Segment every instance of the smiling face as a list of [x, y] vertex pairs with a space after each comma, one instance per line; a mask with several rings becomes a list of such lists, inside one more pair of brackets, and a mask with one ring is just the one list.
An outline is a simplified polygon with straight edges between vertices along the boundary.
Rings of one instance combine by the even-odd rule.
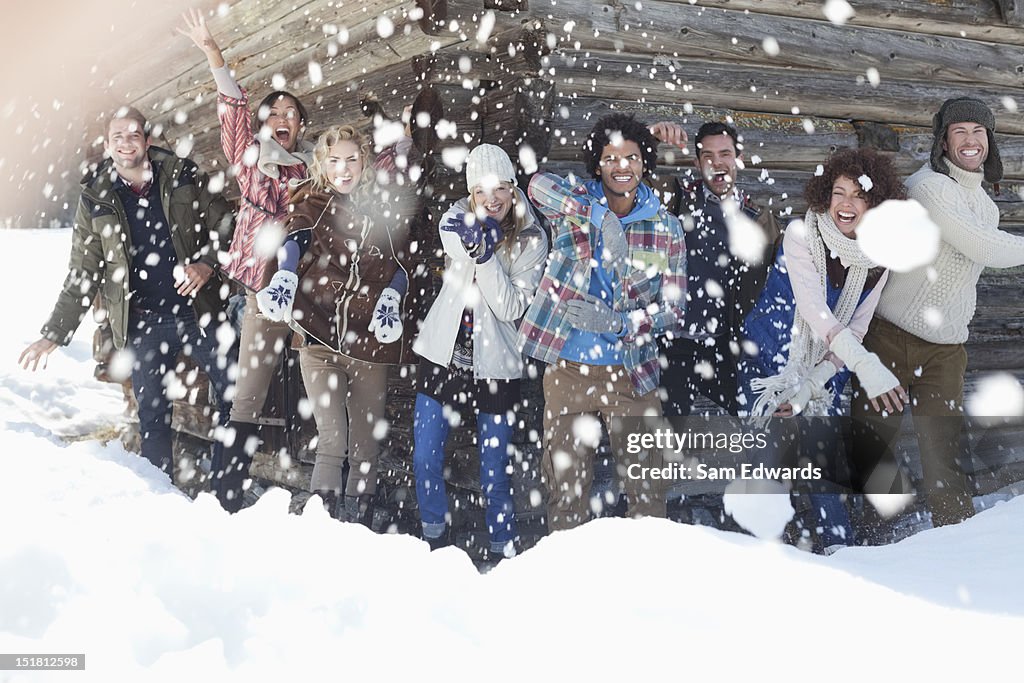
[[705, 136], [698, 144], [698, 155], [696, 162], [704, 182], [710, 191], [718, 196], [723, 196], [728, 194], [733, 190], [738, 172], [737, 161], [739, 156], [732, 138], [726, 133]]
[[967, 171], [976, 172], [980, 170], [988, 155], [988, 139], [987, 130], [983, 125], [972, 122], [961, 122], [948, 125], [943, 144], [943, 148], [948, 159], [956, 166]]
[[301, 126], [301, 116], [297, 104], [293, 98], [286, 96], [280, 96], [267, 108], [261, 108], [260, 116], [268, 132], [269, 136], [276, 140], [287, 152], [294, 152], [297, 145]]
[[358, 145], [352, 140], [341, 140], [328, 148], [324, 166], [324, 171], [328, 181], [336, 192], [347, 195], [354, 191], [361, 179], [364, 163]]
[[641, 150], [638, 144], [632, 140], [622, 139], [616, 143], [606, 145], [602, 150], [599, 161], [599, 176], [606, 194], [621, 196], [633, 196], [641, 181], [643, 173], [643, 160]]
[[833, 182], [830, 205], [828, 212], [834, 222], [840, 231], [848, 237], [854, 237], [857, 226], [869, 207], [867, 196], [859, 184], [855, 181], [845, 176], [840, 176]]
[[147, 160], [147, 152], [149, 145], [149, 141], [141, 125], [132, 118], [123, 117], [112, 119], [108, 129], [106, 149], [116, 168], [120, 171], [137, 169], [144, 166]]
[[479, 185], [475, 186], [472, 191], [473, 205], [478, 216], [482, 217], [486, 216], [493, 218], [501, 223], [506, 219], [513, 205], [514, 199], [514, 193], [511, 183], [502, 181], [492, 188], [485, 188]]

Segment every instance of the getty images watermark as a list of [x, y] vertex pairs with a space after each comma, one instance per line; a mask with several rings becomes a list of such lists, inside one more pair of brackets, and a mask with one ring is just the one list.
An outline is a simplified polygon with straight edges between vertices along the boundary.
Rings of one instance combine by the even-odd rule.
[[664, 421], [652, 429], [648, 421], [626, 426], [626, 453], [630, 456], [653, 453], [662, 455], [645, 462], [631, 462], [626, 468], [626, 475], [632, 479], [680, 481], [729, 481], [733, 480], [809, 482], [822, 480], [825, 475], [822, 467], [809, 461], [791, 461], [786, 448], [779, 445], [788, 443], [767, 431], [752, 429], [727, 419], [709, 420], [673, 419], [671, 425]]

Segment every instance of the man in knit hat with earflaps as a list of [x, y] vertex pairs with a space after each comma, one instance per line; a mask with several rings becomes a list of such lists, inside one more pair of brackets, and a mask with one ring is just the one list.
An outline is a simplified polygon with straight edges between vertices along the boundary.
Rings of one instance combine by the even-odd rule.
[[[999, 210], [982, 186], [982, 180], [995, 184], [1002, 178], [1002, 163], [994, 140], [995, 117], [989, 107], [975, 98], [964, 97], [947, 100], [933, 118], [934, 140], [930, 162], [907, 179], [908, 196], [922, 204], [940, 230], [941, 246], [934, 263], [905, 273], [891, 273], [863, 345], [878, 356], [908, 389], [922, 464], [924, 496], [935, 526], [957, 523], [975, 514], [969, 486], [957, 462], [963, 417], [963, 386], [967, 360], [964, 344], [968, 338], [968, 326], [975, 313], [978, 281], [984, 267], [1005, 268], [1024, 265], [1024, 239], [999, 230]], [[855, 482], [869, 492], [879, 487], [867, 480], [885, 455], [899, 428], [901, 418], [875, 413], [854, 377], [854, 447], [851, 461]], [[888, 492], [887, 481], [879, 492]]]

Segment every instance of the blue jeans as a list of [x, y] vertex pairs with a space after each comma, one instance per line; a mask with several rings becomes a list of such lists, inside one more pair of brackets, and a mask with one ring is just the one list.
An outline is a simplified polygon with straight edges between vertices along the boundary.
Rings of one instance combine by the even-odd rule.
[[798, 516], [803, 510], [809, 513], [804, 521], [810, 524], [820, 543], [820, 550], [836, 545], [854, 545], [854, 534], [848, 507], [842, 499], [838, 462], [841, 445], [838, 419], [819, 417], [794, 417], [790, 418], [773, 418], [766, 431], [768, 447], [759, 453], [758, 459], [767, 466], [787, 466], [794, 467], [810, 462], [822, 468], [823, 481], [814, 483], [798, 482], [793, 497], [806, 497], [804, 502], [796, 505]]
[[[209, 379], [211, 401], [216, 407], [215, 424], [226, 425], [230, 411], [230, 402], [224, 399], [229, 386], [228, 369], [234, 361], [233, 352], [223, 355], [218, 354], [214, 327], [207, 329], [205, 336], [201, 333], [193, 311], [189, 309], [175, 314], [133, 310], [129, 315], [128, 347], [135, 355], [131, 376], [133, 390], [137, 402], [142, 442], [142, 456], [169, 474], [173, 474], [173, 458], [172, 454], [173, 434], [171, 427], [172, 401], [167, 392], [165, 378], [176, 373], [178, 354], [184, 350]], [[215, 472], [223, 447], [219, 440], [215, 440], [213, 455]]]
[[[415, 409], [413, 462], [416, 481], [416, 491], [425, 537], [436, 538], [442, 535], [445, 529], [448, 504], [444, 475], [444, 448], [449, 432], [449, 423], [439, 402], [421, 393], [417, 393]], [[509, 462], [509, 446], [513, 428], [507, 417], [481, 412], [478, 416], [478, 438], [481, 462], [480, 481], [486, 504], [485, 517], [490, 537], [491, 551], [499, 553], [516, 535], [515, 515], [510, 476], [507, 470]]]

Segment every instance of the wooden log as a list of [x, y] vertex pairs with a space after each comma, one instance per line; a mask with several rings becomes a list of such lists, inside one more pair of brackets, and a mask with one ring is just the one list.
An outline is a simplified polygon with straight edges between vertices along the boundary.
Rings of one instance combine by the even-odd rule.
[[1005, 23], [1011, 26], [1018, 27], [1024, 26], [1024, 4], [1019, 0], [996, 0], [998, 6], [1001, 12], [1002, 18]]
[[[888, 29], [895, 28], [918, 32], [1018, 45], [1024, 45], [1024, 36], [999, 10], [998, 4], [1004, 0], [880, 0], [859, 0], [853, 4], [856, 13], [846, 24], [852, 27], [862, 26]], [[707, 8], [727, 8], [735, 10], [814, 19], [820, 19], [824, 17], [821, 0], [696, 0], [699, 6]], [[680, 4], [690, 4], [690, 0], [666, 0]]]
[[[1024, 72], [1024, 53], [1017, 47], [898, 30], [836, 26], [818, 16], [817, 20], [704, 7], [660, 0], [648, 0], [640, 5], [603, 0], [560, 0], [551, 10], [549, 22], [563, 46], [579, 49], [617, 50], [634, 55], [661, 53], [680, 58], [715, 59], [756, 68], [765, 65], [865, 74], [868, 68], [877, 68], [883, 79], [896, 78], [966, 84], [981, 84], [1018, 89]], [[762, 43], [767, 36], [775, 39], [777, 54], [767, 54]], [[559, 23], [576, 27], [571, 31], [558, 33]]]
[[[793, 114], [795, 106], [801, 115], [837, 119], [853, 119], [927, 126], [943, 101], [958, 93], [941, 84], [885, 78], [876, 89], [867, 84], [859, 85], [847, 75], [763, 66], [756, 70], [734, 64], [659, 57], [629, 57], [612, 53], [567, 51], [543, 58], [546, 76], [556, 83], [556, 96], [577, 99], [597, 96], [648, 103], [683, 106], [689, 103], [734, 108], [746, 111]], [[996, 110], [1001, 108], [1006, 89], [979, 86], [971, 89], [971, 93]], [[1020, 112], [999, 116], [996, 129], [1009, 133], [1024, 134], [1024, 117]]]

